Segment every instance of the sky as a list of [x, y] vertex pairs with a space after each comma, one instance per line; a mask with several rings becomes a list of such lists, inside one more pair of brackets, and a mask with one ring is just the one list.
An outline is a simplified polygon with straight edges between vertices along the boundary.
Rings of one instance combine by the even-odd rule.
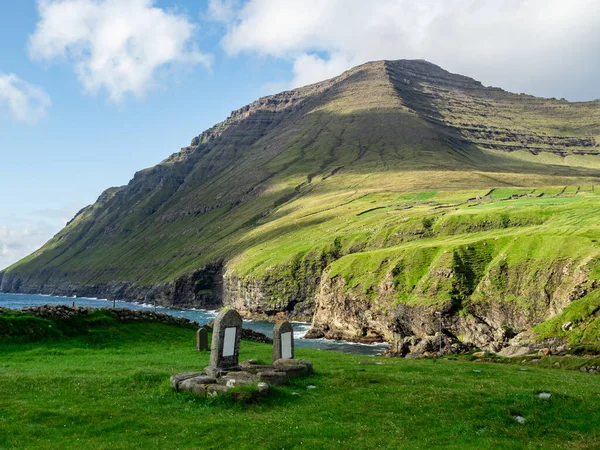
[[426, 59], [446, 69], [513, 92], [578, 101], [600, 99], [600, 26], [600, 2], [591, 0], [323, 0], [0, 0], [0, 227], [0, 270], [39, 248], [83, 207], [94, 202], [107, 187], [125, 185], [137, 170], [152, 166], [189, 144], [192, 138], [258, 97], [329, 78], [359, 64], [378, 59]]

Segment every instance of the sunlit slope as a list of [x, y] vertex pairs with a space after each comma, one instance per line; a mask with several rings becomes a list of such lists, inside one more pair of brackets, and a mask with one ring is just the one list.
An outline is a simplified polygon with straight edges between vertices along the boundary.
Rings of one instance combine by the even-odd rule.
[[[194, 139], [191, 145], [153, 168], [139, 172], [127, 186], [106, 191], [97, 203], [83, 210], [65, 229], [38, 251], [6, 270], [1, 281], [3, 290], [50, 291], [61, 287], [125, 283], [142, 286], [173, 281], [211, 263], [224, 262], [225, 269], [243, 278], [262, 278], [270, 271], [285, 279], [286, 270], [305, 256], [324, 255], [311, 270], [316, 273], [343, 256], [379, 249], [401, 253], [405, 241], [428, 243], [439, 226], [441, 235], [467, 235], [477, 230], [466, 226], [453, 230], [441, 226], [453, 204], [488, 195], [492, 189], [522, 186], [528, 191], [551, 186], [573, 190], [556, 193], [595, 202], [591, 186], [598, 182], [599, 156], [594, 152], [598, 134], [597, 105], [534, 100], [483, 87], [469, 78], [453, 75], [426, 62], [368, 63], [326, 82], [268, 97], [232, 113], [232, 117]], [[494, 143], [508, 134], [489, 140], [474, 135], [470, 128], [507, 129], [516, 122], [520, 131], [509, 150]], [[535, 152], [526, 145], [533, 135], [546, 136], [553, 133], [566, 137], [558, 143], [536, 143]], [[479, 205], [464, 220], [478, 222]], [[424, 217], [434, 220], [430, 229], [423, 231]], [[530, 109], [542, 101], [555, 107]], [[343, 257], [331, 267], [346, 267]], [[542, 151], [559, 145], [562, 152]], [[578, 228], [577, 217], [571, 225]]]

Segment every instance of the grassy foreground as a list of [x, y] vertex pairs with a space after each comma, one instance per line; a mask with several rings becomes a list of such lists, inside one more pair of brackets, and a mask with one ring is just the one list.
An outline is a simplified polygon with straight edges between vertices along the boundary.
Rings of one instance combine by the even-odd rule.
[[[520, 371], [518, 365], [491, 364], [452, 360], [396, 360], [299, 349], [296, 356], [314, 361], [315, 375], [274, 390], [267, 400], [259, 404], [235, 404], [223, 399], [199, 399], [170, 391], [168, 379], [174, 373], [201, 369], [207, 365], [209, 354], [194, 352], [194, 330], [156, 323], [137, 323], [94, 328], [88, 335], [34, 343], [4, 344], [0, 347], [0, 448], [162, 448], [467, 448], [600, 448], [600, 388], [597, 377], [573, 371], [528, 366], [528, 371]], [[271, 346], [243, 341], [241, 358], [269, 361]], [[538, 392], [551, 392], [551, 400], [538, 399]], [[522, 415], [527, 421], [520, 425], [513, 418]], [[358, 364], [367, 359], [381, 364]]]

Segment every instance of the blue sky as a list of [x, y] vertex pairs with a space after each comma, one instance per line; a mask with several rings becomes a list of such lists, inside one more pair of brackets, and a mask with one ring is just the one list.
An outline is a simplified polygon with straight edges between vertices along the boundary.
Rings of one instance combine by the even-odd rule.
[[226, 118], [231, 111], [267, 94], [334, 76], [356, 64], [377, 59], [425, 58], [448, 69], [512, 91], [573, 100], [591, 100], [600, 97], [597, 75], [600, 65], [599, 3], [591, 0], [553, 1], [432, 0], [426, 3], [408, 0], [198, 0], [20, 0], [0, 3], [0, 149], [0, 270], [39, 247], [82, 207], [93, 202], [107, 187], [126, 184], [136, 171], [155, 164], [180, 149], [203, 130]]

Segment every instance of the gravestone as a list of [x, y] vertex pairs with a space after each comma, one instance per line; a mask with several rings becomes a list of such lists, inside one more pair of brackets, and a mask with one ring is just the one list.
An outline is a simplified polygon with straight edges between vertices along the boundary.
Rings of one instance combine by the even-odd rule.
[[199, 351], [204, 351], [209, 350], [208, 343], [208, 333], [206, 329], [202, 327], [198, 329], [197, 334], [197, 346], [196, 350]]
[[273, 345], [272, 358], [273, 362], [279, 359], [294, 359], [294, 344], [293, 329], [290, 323], [286, 321], [281, 321], [277, 322], [273, 330]]
[[239, 357], [239, 350], [242, 327], [242, 318], [234, 309], [221, 311], [214, 322], [211, 348], [210, 365], [206, 371], [212, 376], [217, 373], [238, 369]]

